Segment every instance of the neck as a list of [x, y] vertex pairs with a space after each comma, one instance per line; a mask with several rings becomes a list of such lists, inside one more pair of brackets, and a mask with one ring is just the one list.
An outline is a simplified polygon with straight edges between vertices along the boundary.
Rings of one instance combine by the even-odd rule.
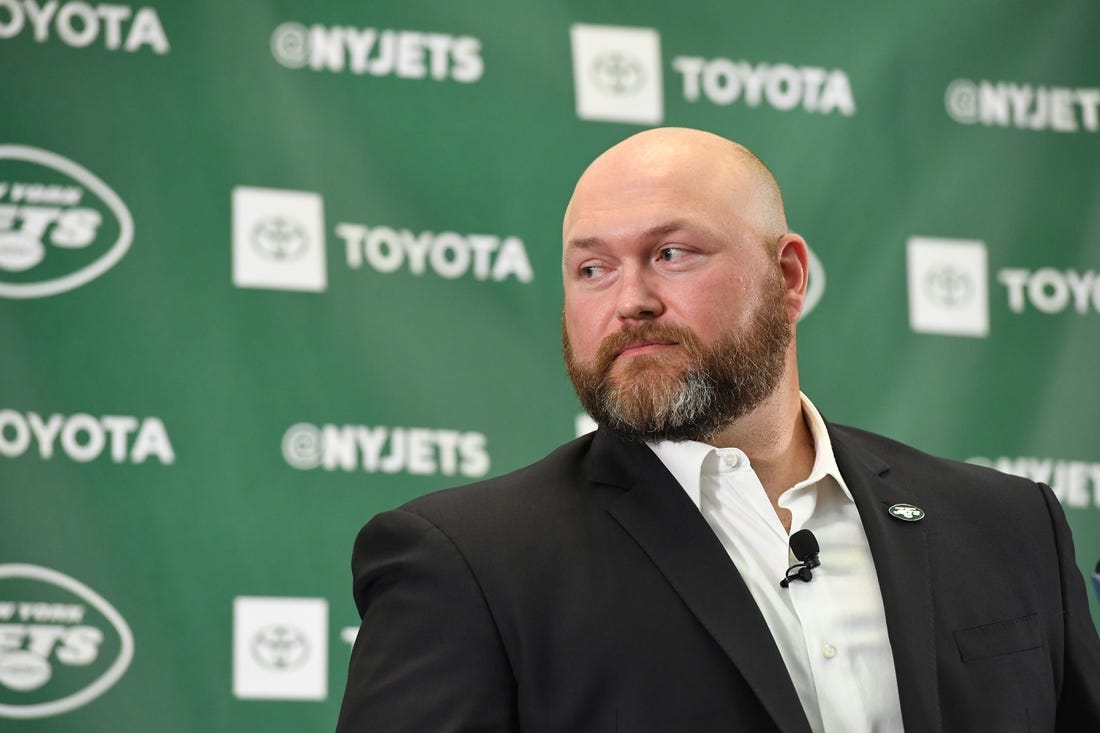
[[803, 416], [797, 378], [783, 381], [773, 394], [753, 411], [734, 422], [726, 429], [714, 437], [713, 444], [717, 447], [736, 447], [746, 453], [770, 500], [788, 531], [790, 526], [790, 514], [778, 507], [778, 497], [785, 491], [809, 475], [812, 469], [815, 457], [813, 439]]

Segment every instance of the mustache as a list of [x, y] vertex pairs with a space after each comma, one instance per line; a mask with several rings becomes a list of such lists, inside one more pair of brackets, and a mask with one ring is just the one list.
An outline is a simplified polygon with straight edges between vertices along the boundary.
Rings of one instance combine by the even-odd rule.
[[639, 326], [622, 328], [604, 339], [597, 350], [595, 361], [597, 369], [602, 373], [609, 369], [612, 363], [626, 348], [642, 343], [674, 343], [681, 346], [693, 357], [699, 355], [702, 351], [701, 343], [696, 335], [689, 328], [668, 324], [649, 323]]

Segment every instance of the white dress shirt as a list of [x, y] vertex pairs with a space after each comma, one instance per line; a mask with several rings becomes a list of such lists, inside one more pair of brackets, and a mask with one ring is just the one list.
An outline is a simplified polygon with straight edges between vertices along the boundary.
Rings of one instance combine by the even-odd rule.
[[789, 551], [789, 538], [745, 454], [736, 448], [719, 448], [693, 441], [655, 443], [649, 445], [694, 502], [727, 551], [767, 622], [814, 733], [894, 733], [902, 730], [899, 695], [882, 601], [873, 561], [858, 511], [838, 469], [824, 421], [809, 399], [802, 395], [803, 413], [812, 435], [816, 458], [810, 475], [781, 494], [777, 503], [792, 514], [791, 532], [810, 528], [819, 542], [821, 563], [810, 582], [793, 581], [785, 590], [778, 583], [797, 560]]

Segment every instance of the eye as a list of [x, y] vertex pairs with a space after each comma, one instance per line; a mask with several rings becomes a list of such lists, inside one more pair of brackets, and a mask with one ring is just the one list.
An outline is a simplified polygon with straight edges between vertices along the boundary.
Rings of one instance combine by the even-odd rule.
[[585, 265], [579, 269], [582, 279], [590, 280], [598, 277], [603, 274], [606, 268], [601, 265]]
[[672, 262], [682, 258], [688, 253], [684, 248], [673, 246], [669, 246], [661, 249], [658, 254], [658, 259], [664, 262]]

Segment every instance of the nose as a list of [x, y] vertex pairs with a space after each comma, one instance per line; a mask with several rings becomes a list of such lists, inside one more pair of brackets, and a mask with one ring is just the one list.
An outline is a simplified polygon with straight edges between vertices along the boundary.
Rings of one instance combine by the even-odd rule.
[[664, 305], [658, 293], [654, 288], [649, 276], [645, 271], [634, 268], [624, 268], [620, 278], [616, 306], [617, 316], [622, 320], [653, 320], [662, 314], [664, 310]]

